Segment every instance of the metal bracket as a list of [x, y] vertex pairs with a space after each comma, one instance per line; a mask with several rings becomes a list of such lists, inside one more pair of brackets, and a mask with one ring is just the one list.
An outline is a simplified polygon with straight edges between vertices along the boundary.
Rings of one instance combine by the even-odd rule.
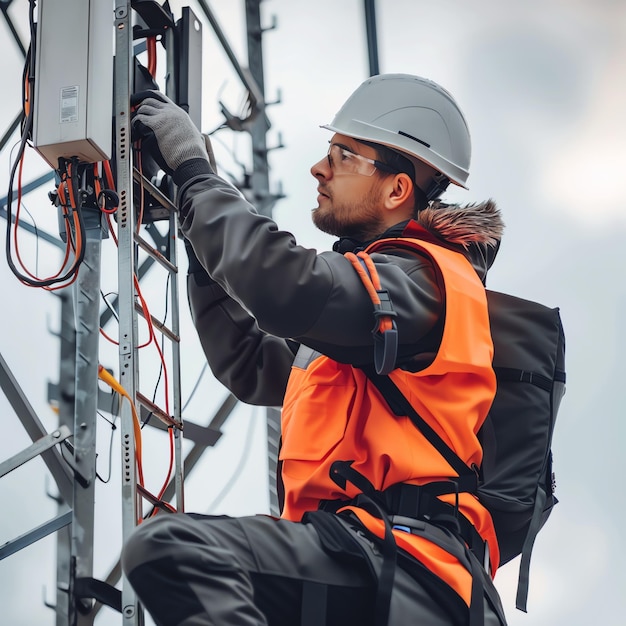
[[62, 442], [72, 435], [71, 432], [67, 426], [60, 426], [58, 429], [38, 440], [22, 451], [8, 459], [0, 463], [0, 478], [23, 464], [39, 455], [57, 444]]
[[7, 542], [0, 547], [0, 560], [5, 558], [58, 530], [72, 522], [72, 511], [68, 510], [54, 518], [11, 541]]

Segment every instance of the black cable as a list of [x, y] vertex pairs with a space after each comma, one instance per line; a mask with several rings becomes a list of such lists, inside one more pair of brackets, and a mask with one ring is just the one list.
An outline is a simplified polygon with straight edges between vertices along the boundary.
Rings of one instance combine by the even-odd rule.
[[[13, 183], [18, 165], [23, 155], [30, 131], [32, 127], [32, 113], [33, 109], [31, 100], [31, 105], [22, 122], [22, 133], [16, 158], [14, 163], [10, 170], [6, 209], [7, 213], [6, 248], [7, 261], [14, 274], [18, 275], [17, 270], [12, 261], [10, 247], [10, 236], [12, 217], [11, 211], [12, 205], [13, 187]], [[28, 51], [24, 68], [22, 87], [23, 91], [23, 104], [26, 99], [25, 88], [26, 68], [29, 67], [29, 72], [28, 76], [30, 84], [31, 93], [34, 93], [34, 64], [33, 60], [35, 56], [34, 48], [36, 39], [35, 35], [34, 16], [35, 0], [30, 0], [29, 13], [29, 21], [31, 41]]]
[[40, 236], [36, 221], [34, 217], [30, 212], [22, 200], [22, 208], [27, 214], [31, 220], [32, 228], [35, 239], [36, 244], [35, 261], [35, 272], [37, 272], [39, 267], [39, 248]]
[[108, 309], [110, 310], [112, 315], [118, 322], [119, 324], [119, 317], [117, 312], [113, 306], [107, 300], [108, 296], [113, 295], [119, 295], [115, 292], [109, 292], [105, 295], [101, 289], [100, 293], [103, 300]]
[[[27, 93], [26, 87], [27, 79], [30, 84], [31, 59], [34, 55], [32, 50], [35, 45], [31, 42], [26, 55], [24, 67], [22, 75], [22, 108], [21, 133], [23, 136], [24, 132], [23, 126], [27, 115], [25, 114], [24, 107], [28, 97], [30, 100], [30, 104], [29, 111], [32, 107], [33, 102], [32, 100], [33, 96], [31, 93]], [[30, 86], [34, 88], [34, 84]]]
[[112, 453], [114, 434], [117, 429], [114, 421], [109, 420], [99, 411], [97, 411], [97, 414], [111, 425], [111, 433], [109, 442], [108, 461], [108, 475], [105, 481], [101, 476], [96, 469], [96, 476], [103, 484], [107, 484], [110, 480], [112, 471]]
[[189, 396], [186, 401], [181, 410], [182, 415], [189, 404], [196, 392], [198, 388], [204, 374], [208, 366], [208, 362], [205, 361], [203, 367]]
[[23, 155], [27, 140], [27, 136], [32, 126], [32, 109], [31, 107], [25, 120], [22, 136], [15, 161], [10, 172], [8, 189], [6, 210], [7, 214], [7, 224], [5, 244], [5, 249], [7, 262], [12, 272], [19, 278], [21, 278], [21, 274], [14, 265], [11, 254], [11, 241], [10, 237], [12, 220], [12, 209], [13, 183], [18, 165]]
[[[163, 335], [161, 335], [161, 354], [163, 357], [160, 363], [159, 372], [158, 376], [153, 393], [152, 401], [155, 403], [158, 389], [163, 373], [163, 369], [164, 367], [163, 363], [165, 346], [165, 340]], [[163, 322], [164, 326], [167, 320], [168, 312], [168, 297], [170, 281], [170, 275], [168, 274], [166, 281], [165, 304], [165, 309], [162, 324]], [[144, 426], [151, 416], [151, 413], [144, 423]]]

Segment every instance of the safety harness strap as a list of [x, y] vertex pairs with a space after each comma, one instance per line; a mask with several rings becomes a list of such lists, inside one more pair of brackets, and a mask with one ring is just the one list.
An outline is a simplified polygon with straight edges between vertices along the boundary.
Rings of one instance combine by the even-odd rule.
[[[456, 472], [459, 477], [451, 477], [449, 481], [455, 488], [455, 493], [464, 492], [477, 493], [478, 487], [478, 468], [470, 468], [443, 440], [425, 420], [421, 417], [389, 376], [382, 376], [370, 367], [362, 367], [364, 372], [381, 393], [393, 411], [398, 415], [406, 415]], [[470, 559], [469, 563], [472, 576], [472, 586], [470, 608], [470, 626], [479, 626], [484, 624], [484, 612], [483, 599], [484, 591], [483, 572], [478, 571], [476, 559]], [[468, 546], [467, 550], [471, 549], [475, 550], [475, 554], [488, 568], [487, 557], [489, 552], [485, 553], [485, 543], [469, 521], [458, 512], [458, 506], [453, 507], [448, 505], [454, 514], [454, 521], [458, 526], [458, 535]], [[437, 505], [434, 501], [429, 504], [433, 509], [441, 505], [446, 506], [442, 501]], [[413, 487], [409, 485], [404, 485], [399, 488], [406, 494], [406, 489]]]
[[[472, 524], [458, 511], [458, 494], [464, 492], [477, 494], [479, 482], [478, 467], [468, 466], [445, 442], [431, 426], [420, 416], [388, 374], [396, 368], [398, 337], [394, 318], [397, 314], [393, 309], [389, 293], [382, 289], [376, 267], [367, 253], [361, 251], [355, 255], [349, 252], [345, 254], [366, 288], [374, 305], [376, 324], [373, 330], [374, 340], [374, 366], [361, 366], [368, 378], [378, 389], [394, 414], [409, 417], [416, 427], [447, 462], [457, 475], [445, 480], [421, 486], [404, 484], [394, 486], [382, 492], [375, 490], [367, 478], [351, 467], [352, 461], [333, 463], [330, 476], [343, 488], [348, 480], [363, 493], [349, 503], [367, 509], [372, 505], [385, 525], [385, 536], [383, 544], [383, 568], [379, 581], [377, 608], [377, 624], [386, 624], [393, 581], [393, 572], [383, 581], [384, 570], [397, 561], [397, 549], [390, 522], [396, 516], [412, 521], [426, 520], [430, 523], [446, 529], [459, 539], [458, 545], [465, 558], [459, 558], [473, 575], [469, 612], [469, 626], [480, 626], [484, 624], [484, 596], [498, 614], [502, 624], [506, 623], [499, 601], [485, 568], [489, 566], [489, 554], [485, 543]], [[345, 501], [326, 501], [319, 504], [322, 510], [334, 512], [349, 504]], [[455, 505], [442, 502], [437, 496], [451, 493], [457, 496]], [[394, 526], [410, 532], [416, 532], [412, 526]], [[386, 608], [382, 611], [378, 610], [381, 604]]]
[[389, 519], [377, 498], [377, 492], [369, 480], [363, 475], [352, 467], [353, 461], [336, 461], [331, 465], [330, 476], [333, 481], [344, 490], [348, 482], [357, 487], [362, 492], [359, 496], [361, 500], [360, 506], [377, 517], [383, 520], [385, 529], [381, 550], [383, 558], [381, 569], [378, 578], [378, 585], [375, 606], [375, 626], [387, 626], [397, 558], [397, 547]]
[[454, 488], [455, 483], [451, 481], [440, 481], [418, 486], [404, 483], [393, 485], [381, 493], [385, 503], [385, 510], [391, 515], [421, 520], [427, 519], [435, 524], [441, 523], [445, 524], [448, 519], [453, 520], [454, 525], [458, 528], [457, 532], [482, 564], [488, 569], [488, 556], [486, 549], [485, 542], [473, 525], [458, 509], [458, 507], [440, 500], [437, 496], [452, 493], [458, 493]]
[[379, 277], [374, 263], [366, 252], [361, 251], [356, 254], [348, 252], [344, 255], [351, 263], [363, 283], [374, 306], [375, 325], [372, 331], [374, 339], [374, 361], [377, 374], [387, 374], [394, 369], [397, 356], [398, 342], [397, 328], [393, 318], [397, 316], [397, 312], [393, 309], [393, 305], [389, 293], [386, 289], [382, 289]]
[[[404, 550], [398, 550], [396, 544], [391, 545], [383, 541], [381, 548], [383, 559], [383, 568], [378, 579], [376, 625], [388, 625], [388, 602], [391, 596], [393, 581], [384, 575], [385, 561], [391, 566], [398, 565], [427, 587], [433, 597], [437, 597], [455, 615], [468, 615], [468, 626], [482, 626], [484, 622], [484, 598], [499, 617], [501, 625], [506, 625], [506, 620], [498, 595], [488, 574], [473, 551], [460, 538], [452, 515], [445, 519], [436, 516], [422, 521], [394, 515], [389, 511], [385, 514], [371, 506], [374, 499], [378, 502], [384, 491], [368, 495], [360, 494], [351, 500], [323, 501], [320, 510], [305, 514], [303, 521], [314, 525], [326, 550], [342, 560], [363, 559], [369, 564], [372, 575], [376, 578], [370, 560], [340, 519], [352, 519], [352, 524], [357, 523], [373, 541], [381, 541], [378, 537], [370, 533], [347, 507], [357, 507], [367, 510], [394, 528], [423, 537], [453, 555], [468, 569], [472, 577], [472, 586], [469, 609], [452, 588]], [[316, 615], [321, 615], [321, 603], [326, 600], [314, 589], [308, 589], [302, 598]], [[340, 462], [339, 474], [345, 474], [344, 470], [353, 464], [349, 462]], [[302, 626], [312, 626], [314, 621], [303, 619]], [[416, 487], [412, 485], [398, 485], [394, 488]], [[394, 551], [393, 561], [389, 559], [390, 550]], [[314, 602], [319, 604], [315, 607], [311, 606]]]
[[[377, 375], [369, 365], [361, 368], [371, 381], [379, 390], [392, 410], [395, 414], [408, 416], [417, 428], [444, 458], [457, 473], [458, 477], [450, 477], [449, 484], [455, 486], [456, 490], [450, 489], [447, 493], [461, 493], [465, 492], [477, 494], [479, 483], [478, 467], [471, 468], [463, 462], [428, 423], [422, 418], [390, 377]], [[437, 500], [428, 504], [430, 508], [446, 506], [456, 511], [461, 534], [464, 540], [483, 564], [488, 567], [487, 559], [485, 557], [485, 543], [472, 524], [459, 512], [457, 508]], [[414, 503], [419, 503], [422, 495], [416, 497], [415, 490], [420, 489], [425, 493], [433, 493], [433, 487], [427, 485], [420, 487], [403, 484], [390, 487], [390, 492], [399, 491], [399, 497], [410, 506]], [[393, 502], [389, 502], [390, 509], [394, 510], [400, 507]], [[424, 487], [428, 487], [428, 491], [424, 491]], [[443, 495], [444, 491], [435, 495]], [[403, 516], [407, 513], [397, 513]]]
[[459, 491], [466, 491], [477, 494], [478, 486], [478, 469], [469, 467], [444, 441], [439, 435], [417, 412], [391, 378], [387, 376], [382, 376], [377, 373], [369, 366], [362, 366], [361, 368], [370, 380], [379, 390], [393, 412], [399, 416], [408, 416], [418, 429], [444, 458], [457, 474], [459, 478], [450, 478], [459, 483]]

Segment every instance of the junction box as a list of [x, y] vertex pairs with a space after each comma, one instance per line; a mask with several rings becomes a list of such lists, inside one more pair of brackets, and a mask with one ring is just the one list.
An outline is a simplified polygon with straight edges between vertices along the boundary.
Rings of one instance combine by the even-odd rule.
[[82, 162], [90, 163], [110, 159], [112, 147], [113, 98], [113, 24], [114, 10], [112, 0], [39, 0], [35, 61], [35, 87], [33, 117], [33, 145], [54, 170], [58, 168], [58, 159], [76, 157]]

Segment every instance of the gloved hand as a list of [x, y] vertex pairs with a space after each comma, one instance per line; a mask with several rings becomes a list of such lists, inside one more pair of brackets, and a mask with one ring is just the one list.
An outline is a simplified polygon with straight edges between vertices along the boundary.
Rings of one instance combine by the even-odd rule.
[[145, 91], [132, 95], [130, 104], [137, 107], [132, 120], [133, 140], [142, 139], [142, 149], [151, 153], [161, 168], [168, 174], [174, 178], [174, 182], [178, 185], [197, 174], [215, 172], [209, 159], [206, 139], [195, 126], [186, 112], [159, 91]]

